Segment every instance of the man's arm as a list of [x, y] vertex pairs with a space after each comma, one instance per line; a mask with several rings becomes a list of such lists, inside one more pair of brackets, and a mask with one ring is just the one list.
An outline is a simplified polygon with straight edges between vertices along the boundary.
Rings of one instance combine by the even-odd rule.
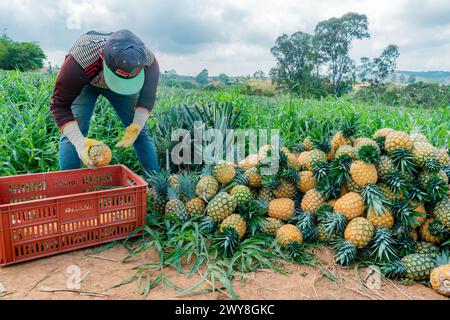
[[155, 58], [152, 64], [148, 67], [144, 69], [145, 75], [145, 80], [142, 88], [140, 92], [139, 98], [137, 103], [137, 107], [141, 107], [145, 108], [150, 112], [155, 104], [157, 87], [159, 79], [159, 75], [160, 71], [158, 62]]
[[145, 78], [143, 86], [140, 93], [136, 107], [133, 121], [126, 129], [125, 135], [122, 138], [116, 145], [116, 147], [122, 147], [126, 148], [131, 146], [133, 144], [144, 127], [150, 115], [152, 109], [156, 100], [156, 93], [159, 77], [159, 64], [155, 59], [151, 65], [144, 70], [145, 74]]
[[89, 79], [82, 67], [73, 58], [69, 53], [60, 70], [56, 80], [55, 86], [51, 100], [51, 112], [54, 119], [61, 131], [66, 124], [72, 121], [75, 121], [71, 108], [72, 103], [80, 93], [82, 89], [89, 81]]

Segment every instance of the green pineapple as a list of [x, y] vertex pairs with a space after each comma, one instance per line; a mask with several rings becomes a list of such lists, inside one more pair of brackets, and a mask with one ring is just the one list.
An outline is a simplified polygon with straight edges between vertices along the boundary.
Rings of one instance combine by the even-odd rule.
[[450, 199], [449, 197], [445, 197], [435, 205], [433, 212], [435, 218], [442, 224], [448, 228], [450, 228]]
[[281, 220], [274, 218], [270, 217], [266, 217], [260, 221], [260, 223], [259, 227], [261, 231], [262, 232], [268, 235], [275, 237], [279, 228], [281, 228], [284, 224]]
[[180, 200], [179, 201], [179, 196], [177, 190], [173, 187], [172, 186], [168, 188], [168, 195], [169, 201], [166, 203], [165, 208], [165, 215], [170, 218], [173, 218], [178, 219], [182, 222], [188, 221], [189, 217], [185, 209], [184, 203]]
[[233, 213], [236, 208], [237, 204], [236, 199], [227, 193], [225, 192], [219, 192], [208, 204], [206, 208], [207, 215], [211, 217], [214, 221], [219, 222], [223, 221], [227, 217]]
[[165, 206], [168, 199], [168, 189], [170, 185], [168, 178], [168, 174], [165, 170], [160, 172], [154, 172], [147, 175], [147, 180], [151, 188], [150, 190], [149, 197], [152, 200], [153, 210], [161, 214], [163, 214], [165, 210]]
[[414, 253], [404, 257], [400, 260], [393, 262], [387, 263], [382, 265], [381, 268], [382, 273], [388, 277], [400, 277], [402, 276], [408, 279], [414, 280], [418, 281], [428, 279], [436, 264], [435, 262], [435, 258], [431, 257], [430, 255], [418, 253]]
[[186, 213], [190, 216], [199, 215], [203, 214], [206, 207], [205, 201], [196, 195], [195, 191], [195, 187], [198, 179], [194, 174], [188, 173], [184, 173], [178, 176], [178, 182], [180, 194], [180, 199], [185, 202]]

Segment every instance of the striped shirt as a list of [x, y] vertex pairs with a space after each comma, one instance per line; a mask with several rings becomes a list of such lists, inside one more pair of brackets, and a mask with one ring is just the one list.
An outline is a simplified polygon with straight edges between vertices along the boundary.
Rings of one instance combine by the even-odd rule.
[[[52, 114], [57, 124], [61, 129], [67, 123], [74, 120], [71, 108], [72, 103], [80, 93], [83, 87], [88, 84], [103, 89], [109, 89], [104, 79], [103, 72], [103, 61], [100, 54], [112, 32], [89, 31], [78, 39], [69, 51], [58, 75], [51, 101], [51, 108]], [[156, 99], [156, 89], [159, 77], [159, 66], [153, 53], [146, 47], [146, 61], [144, 65], [145, 79], [143, 87], [140, 92], [137, 105], [147, 108], [150, 112]]]

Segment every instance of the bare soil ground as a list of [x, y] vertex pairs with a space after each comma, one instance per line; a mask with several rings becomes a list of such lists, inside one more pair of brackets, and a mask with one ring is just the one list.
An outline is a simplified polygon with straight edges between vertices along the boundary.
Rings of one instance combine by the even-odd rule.
[[[124, 264], [121, 260], [127, 255], [127, 250], [122, 247], [116, 246], [94, 256], [94, 248], [86, 249], [37, 260], [0, 268], [0, 282], [7, 291], [0, 294], [0, 299], [168, 299], [229, 299], [228, 294], [221, 292], [213, 292], [191, 296], [179, 296], [179, 292], [162, 283], [150, 291], [147, 298], [140, 294], [136, 281], [115, 288], [111, 287], [127, 279], [133, 272], [132, 268], [142, 263], [157, 260], [156, 252], [150, 249]], [[320, 265], [312, 267], [287, 264], [290, 274], [286, 275], [279, 274], [271, 270], [262, 270], [248, 275], [244, 285], [236, 281], [235, 290], [241, 299], [296, 299], [300, 300], [333, 299], [368, 299], [372, 300], [397, 299], [415, 300], [430, 299], [447, 299], [421, 284], [403, 284], [382, 278], [378, 284], [372, 282], [373, 276], [367, 280], [368, 268], [357, 270], [353, 268], [345, 269], [334, 264], [331, 251], [324, 247], [315, 253], [325, 262]], [[190, 278], [173, 270], [167, 269], [164, 275], [174, 284], [185, 289], [198, 282], [201, 276], [197, 275]], [[81, 288], [72, 292], [67, 290], [67, 268], [73, 265], [79, 266], [81, 273]], [[199, 289], [208, 288], [209, 284], [205, 283]], [[324, 268], [329, 272], [329, 276], [325, 275]]]

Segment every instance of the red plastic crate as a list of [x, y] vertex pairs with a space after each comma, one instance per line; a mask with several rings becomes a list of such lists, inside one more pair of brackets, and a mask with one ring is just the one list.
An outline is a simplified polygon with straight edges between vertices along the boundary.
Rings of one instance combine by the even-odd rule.
[[[0, 177], [0, 265], [11, 264], [105, 243], [125, 238], [135, 229], [144, 224], [147, 202], [147, 183], [125, 166], [118, 165], [92, 169], [82, 169], [5, 177]], [[109, 187], [120, 187], [101, 191], [97, 187]]]

